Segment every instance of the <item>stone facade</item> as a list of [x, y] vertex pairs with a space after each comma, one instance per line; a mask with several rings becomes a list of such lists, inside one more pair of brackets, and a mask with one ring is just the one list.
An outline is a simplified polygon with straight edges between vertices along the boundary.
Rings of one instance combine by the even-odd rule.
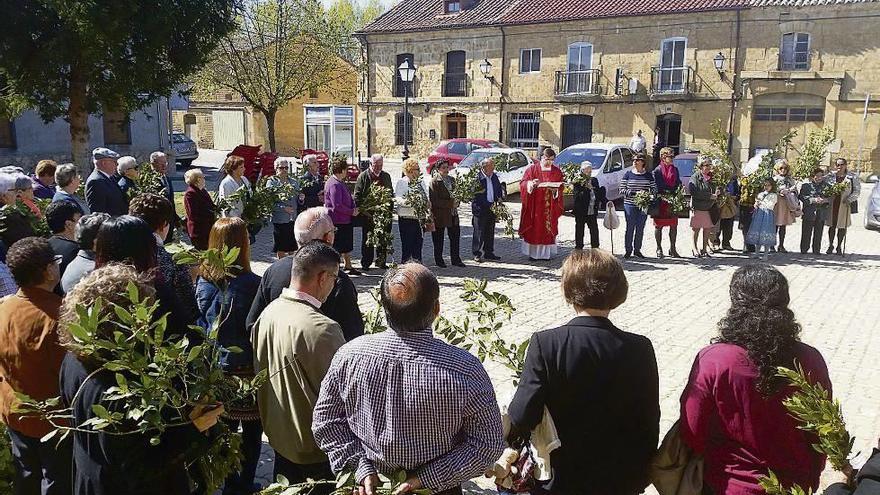
[[[794, 144], [801, 145], [809, 131], [828, 125], [838, 135], [828, 159], [841, 155], [860, 165], [863, 171], [880, 168], [880, 49], [869, 31], [880, 10], [878, 2], [800, 7], [772, 6], [675, 15], [650, 15], [538, 24], [445, 29], [414, 33], [370, 32], [359, 36], [369, 61], [362, 81], [359, 147], [375, 152], [399, 154], [401, 135], [395, 116], [402, 112], [403, 98], [394, 96], [394, 71], [400, 54], [411, 53], [418, 70], [410, 105], [413, 123], [411, 154], [423, 159], [448, 133], [445, 124], [448, 115], [462, 113], [467, 121], [467, 137], [494, 139], [518, 145], [510, 114], [533, 114], [539, 121], [537, 138], [529, 148], [554, 147], [586, 141], [628, 144], [635, 130], [642, 129], [650, 154], [658, 125], [663, 144], [677, 144], [680, 149], [700, 149], [711, 140], [711, 123], [720, 119], [725, 129], [733, 128], [732, 154], [739, 162], [770, 146], [790, 128], [799, 131]], [[464, 50], [469, 87], [465, 97], [443, 96], [443, 84], [447, 52]], [[808, 34], [806, 62], [794, 70], [778, 71], [783, 37], [788, 33]], [[541, 49], [540, 71], [520, 73], [521, 51]], [[660, 70], [663, 44], [683, 55], [679, 70]], [[570, 73], [569, 51], [576, 50], [592, 71]], [[479, 66], [485, 59], [492, 65], [486, 78]], [[716, 70], [714, 58], [723, 58], [723, 71]], [[862, 120], [868, 96], [867, 119]]]

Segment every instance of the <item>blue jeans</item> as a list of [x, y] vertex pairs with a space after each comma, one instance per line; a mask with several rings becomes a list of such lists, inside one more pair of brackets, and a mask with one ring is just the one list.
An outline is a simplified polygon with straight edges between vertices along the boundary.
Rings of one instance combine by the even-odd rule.
[[645, 225], [647, 218], [647, 213], [634, 205], [624, 204], [624, 208], [626, 224], [625, 243], [625, 253], [630, 254], [634, 252], [640, 252], [642, 244]]
[[422, 263], [423, 231], [418, 220], [406, 218], [398, 219], [398, 224], [401, 241], [401, 262], [405, 263], [412, 260]]

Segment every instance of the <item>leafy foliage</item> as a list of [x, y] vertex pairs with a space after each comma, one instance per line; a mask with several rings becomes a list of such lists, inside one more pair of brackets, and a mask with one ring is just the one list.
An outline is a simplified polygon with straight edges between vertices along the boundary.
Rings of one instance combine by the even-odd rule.
[[243, 205], [241, 218], [249, 225], [256, 226], [262, 226], [267, 223], [278, 202], [286, 201], [298, 196], [299, 192], [288, 183], [279, 183], [272, 185], [267, 185], [268, 177], [262, 177], [252, 190], [244, 187], [224, 198], [216, 197], [215, 202], [219, 211], [229, 211], [240, 201]]
[[648, 191], [643, 190], [636, 193], [633, 199], [634, 204], [640, 209], [644, 212], [647, 212], [651, 206], [657, 199], [655, 195]]
[[812, 175], [812, 171], [820, 165], [827, 151], [827, 147], [834, 141], [835, 137], [834, 130], [828, 126], [808, 133], [804, 147], [800, 149], [800, 154], [795, 162], [792, 173], [795, 178], [804, 180], [809, 179]]
[[843, 181], [839, 182], [826, 182], [822, 190], [821, 195], [826, 198], [832, 198], [841, 195], [846, 189], [847, 185], [847, 181]]
[[805, 490], [800, 486], [796, 484], [789, 488], [784, 487], [774, 472], [771, 470], [766, 477], [759, 477], [758, 481], [760, 485], [765, 491], [767, 495], [812, 495], [812, 490], [810, 489]]
[[374, 307], [363, 315], [363, 319], [365, 326], [364, 330], [365, 334], [370, 334], [379, 333], [387, 330], [384, 312], [380, 302], [380, 296], [379, 289], [375, 288], [370, 291], [370, 294], [373, 299], [375, 304]]
[[762, 190], [764, 181], [773, 177], [773, 171], [774, 163], [776, 159], [783, 156], [786, 150], [790, 147], [792, 139], [796, 136], [796, 131], [792, 130], [782, 136], [771, 151], [763, 156], [758, 168], [755, 172], [740, 178], [741, 194], [741, 204], [751, 204]]
[[11, 450], [11, 443], [6, 431], [6, 426], [0, 421], [0, 493], [13, 493], [12, 485], [15, 478], [15, 470]]
[[565, 187], [565, 193], [570, 195], [574, 185], [579, 185], [585, 187], [589, 185], [590, 178], [581, 172], [581, 166], [576, 163], [571, 162], [560, 165], [560, 167], [564, 175]]
[[422, 186], [423, 177], [420, 173], [418, 177], [409, 181], [409, 189], [402, 199], [406, 206], [413, 208], [415, 215], [419, 222], [420, 226], [424, 229], [429, 225], [433, 223], [433, 219], [426, 195]]
[[137, 187], [137, 194], [154, 194], [164, 196], [166, 192], [162, 179], [162, 174], [161, 174], [153, 168], [151, 164], [145, 163], [138, 168], [138, 177], [135, 182]]
[[482, 189], [478, 178], [479, 170], [477, 167], [472, 167], [465, 173], [456, 175], [454, 188], [452, 192], [452, 197], [462, 203], [471, 203], [477, 194], [486, 192]]
[[683, 188], [680, 185], [676, 190], [671, 193], [666, 193], [660, 194], [660, 198], [668, 204], [671, 213], [674, 214], [685, 212], [689, 206], [688, 201], [684, 194]]
[[[279, 475], [277, 481], [261, 491], [259, 495], [308, 495], [317, 487], [334, 486], [330, 495], [351, 495], [357, 484], [354, 473], [350, 471], [345, 471], [339, 474], [335, 481], [325, 480], [310, 480], [303, 483], [292, 484], [283, 476]], [[377, 495], [393, 495], [407, 479], [406, 471], [398, 471], [390, 478], [382, 474], [378, 474], [381, 485], [375, 490]], [[426, 495], [433, 493], [428, 489], [422, 489], [406, 493], [417, 495]]]
[[[349, 36], [359, 31], [365, 26], [371, 22], [384, 12], [385, 8], [379, 0], [369, 0], [364, 4], [354, 0], [335, 0], [326, 12], [332, 23], [339, 25]], [[361, 51], [355, 43], [348, 43], [342, 47], [341, 56], [355, 65], [361, 64]]]
[[0, 208], [0, 226], [0, 230], [4, 230], [7, 222], [6, 217], [12, 215], [19, 215], [25, 218], [36, 236], [47, 238], [51, 237], [52, 234], [44, 217], [40, 218], [35, 215], [31, 209], [20, 200], [17, 200], [14, 204], [6, 205]]
[[716, 188], [720, 188], [723, 192], [727, 185], [738, 173], [737, 167], [733, 163], [729, 153], [727, 151], [729, 135], [723, 128], [721, 120], [717, 119], [712, 124], [710, 129], [712, 137], [708, 149], [702, 154], [711, 158], [713, 163], [712, 170], [712, 175], [710, 183]]
[[490, 209], [498, 221], [501, 221], [504, 226], [504, 235], [514, 239], [517, 233], [517, 232], [513, 225], [513, 217], [507, 205], [502, 201], [500, 200], [493, 203], [490, 207]]
[[390, 189], [379, 184], [374, 184], [369, 190], [368, 194], [362, 204], [358, 205], [359, 210], [367, 214], [371, 217], [374, 227], [368, 235], [366, 240], [366, 244], [386, 253], [393, 253], [393, 235], [391, 231], [391, 227], [393, 218], [393, 209], [394, 199], [392, 191]]

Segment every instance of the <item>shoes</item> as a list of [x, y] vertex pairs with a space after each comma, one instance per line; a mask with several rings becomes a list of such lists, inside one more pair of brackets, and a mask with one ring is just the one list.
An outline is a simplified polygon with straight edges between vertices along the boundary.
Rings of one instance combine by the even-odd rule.
[[725, 251], [737, 251], [729, 244], [726, 244], [722, 245], [721, 249]]
[[475, 255], [473, 259], [474, 261], [478, 263], [482, 262], [482, 257], [479, 255]]
[[776, 252], [776, 248], [774, 247], [770, 247], [769, 250], [770, 253], [774, 253]]
[[838, 245], [837, 249], [836, 250], [836, 254], [840, 255], [844, 255], [843, 254], [841, 246]]
[[623, 259], [629, 259], [633, 256], [632, 255], [631, 253], [625, 253], [623, 257], [625, 258]]
[[710, 258], [711, 256], [709, 251], [705, 250], [704, 250], [700, 252], [701, 256], [701, 257]]
[[435, 263], [436, 266], [442, 268], [447, 268], [447, 264], [442, 260], [436, 260]]
[[488, 254], [484, 255], [484, 258], [488, 260], [497, 261], [502, 259], [501, 257], [494, 254]]
[[529, 261], [535, 262], [539, 261], [539, 260], [530, 256], [528, 257]]
[[458, 267], [466, 267], [466, 265], [460, 260], [455, 260], [457, 261], [452, 261], [451, 265]]
[[661, 248], [658, 248], [656, 251], [656, 256], [659, 260], [660, 259], [664, 258], [664, 254]]
[[362, 275], [362, 272], [352, 267], [345, 270], [349, 275], [357, 276]]
[[695, 258], [702, 258], [703, 256], [704, 255], [700, 252], [695, 250], [692, 251], [692, 256]]
[[829, 246], [826, 251], [826, 254], [832, 254], [833, 250], [833, 245], [829, 245]]
[[675, 248], [671, 248], [669, 252], [669, 256], [675, 258], [681, 258], [680, 254], [679, 254]]
[[788, 253], [788, 252], [783, 246], [779, 246], [777, 250], [780, 253]]
[[645, 259], [646, 258], [644, 254], [639, 251], [635, 251], [634, 254], [634, 256], [641, 259]]

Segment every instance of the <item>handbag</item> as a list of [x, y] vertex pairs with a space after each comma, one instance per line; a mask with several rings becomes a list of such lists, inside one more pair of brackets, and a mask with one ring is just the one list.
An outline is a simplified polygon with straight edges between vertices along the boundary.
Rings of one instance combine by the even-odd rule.
[[720, 209], [717, 202], [712, 204], [712, 205], [708, 211], [711, 221], [713, 225], [717, 224], [720, 220], [721, 216]]
[[650, 479], [660, 495], [701, 495], [703, 487], [703, 478], [704, 462], [702, 457], [696, 455], [680, 438], [680, 420], [677, 420], [670, 429], [663, 440], [649, 467], [649, 473]]

